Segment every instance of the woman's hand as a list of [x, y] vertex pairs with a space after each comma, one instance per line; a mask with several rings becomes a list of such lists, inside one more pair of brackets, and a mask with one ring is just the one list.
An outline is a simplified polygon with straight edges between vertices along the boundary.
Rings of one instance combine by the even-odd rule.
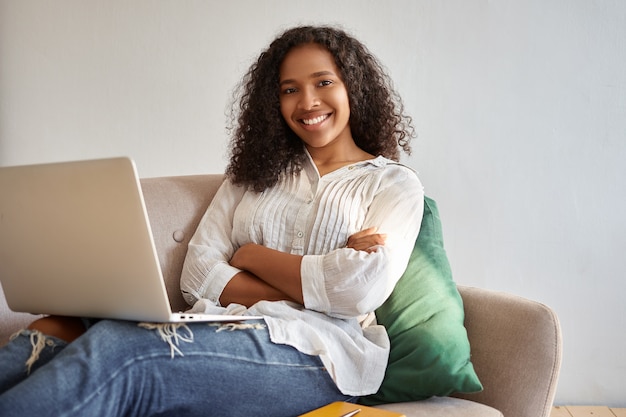
[[378, 246], [384, 245], [387, 237], [387, 235], [377, 233], [377, 227], [372, 227], [356, 233], [350, 236], [347, 242], [346, 247], [359, 251], [364, 251], [368, 253], [376, 252]]
[[248, 270], [245, 265], [246, 251], [252, 247], [252, 244], [248, 244], [243, 246], [236, 250], [229, 262], [231, 266], [244, 270]]

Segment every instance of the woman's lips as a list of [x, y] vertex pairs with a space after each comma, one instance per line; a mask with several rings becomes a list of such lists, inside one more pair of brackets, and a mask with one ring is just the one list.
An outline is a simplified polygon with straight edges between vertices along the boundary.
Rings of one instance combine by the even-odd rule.
[[301, 121], [304, 125], [311, 126], [316, 125], [321, 123], [330, 117], [330, 114], [325, 114], [312, 118], [304, 119], [301, 119]]

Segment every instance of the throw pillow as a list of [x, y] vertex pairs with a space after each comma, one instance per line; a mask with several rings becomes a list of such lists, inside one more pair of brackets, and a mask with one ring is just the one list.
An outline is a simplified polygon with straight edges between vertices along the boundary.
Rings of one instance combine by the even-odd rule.
[[388, 300], [376, 312], [378, 323], [385, 326], [389, 335], [391, 348], [386, 374], [382, 385], [376, 394], [361, 398], [361, 402], [367, 405], [420, 400], [435, 396], [446, 396], [454, 392], [467, 393], [481, 391], [482, 387], [470, 360], [470, 347], [464, 323], [464, 312], [462, 299], [453, 280], [449, 263], [443, 245], [442, 230], [437, 205], [432, 199], [425, 197], [423, 218], [420, 231], [407, 268]]

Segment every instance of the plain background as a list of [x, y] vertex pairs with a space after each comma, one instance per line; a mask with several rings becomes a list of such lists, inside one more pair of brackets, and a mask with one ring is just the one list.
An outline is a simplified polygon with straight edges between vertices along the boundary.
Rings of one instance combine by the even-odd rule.
[[232, 89], [256, 56], [279, 31], [299, 23], [328, 23], [340, 25], [362, 40], [385, 64], [414, 119], [418, 134], [412, 156], [403, 161], [418, 171], [428, 194], [439, 202], [448, 252], [457, 283], [513, 293], [551, 305], [561, 318], [564, 340], [564, 359], [556, 403], [626, 406], [626, 304], [626, 220], [626, 2], [619, 0], [406, 0], [402, 1], [332, 0], [307, 1], [81, 0], [0, 0], [0, 166], [127, 155], [136, 159], [141, 177], [223, 172], [226, 162], [228, 136], [225, 128]]

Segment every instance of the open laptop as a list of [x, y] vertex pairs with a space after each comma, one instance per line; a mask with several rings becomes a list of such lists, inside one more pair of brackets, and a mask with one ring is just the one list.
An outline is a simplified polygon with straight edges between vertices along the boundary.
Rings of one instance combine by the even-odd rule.
[[128, 158], [107, 159], [10, 167], [0, 167], [0, 279], [8, 305], [14, 311], [72, 316], [160, 322], [203, 321], [238, 321], [260, 317], [172, 313], [166, 291], [134, 162]]

